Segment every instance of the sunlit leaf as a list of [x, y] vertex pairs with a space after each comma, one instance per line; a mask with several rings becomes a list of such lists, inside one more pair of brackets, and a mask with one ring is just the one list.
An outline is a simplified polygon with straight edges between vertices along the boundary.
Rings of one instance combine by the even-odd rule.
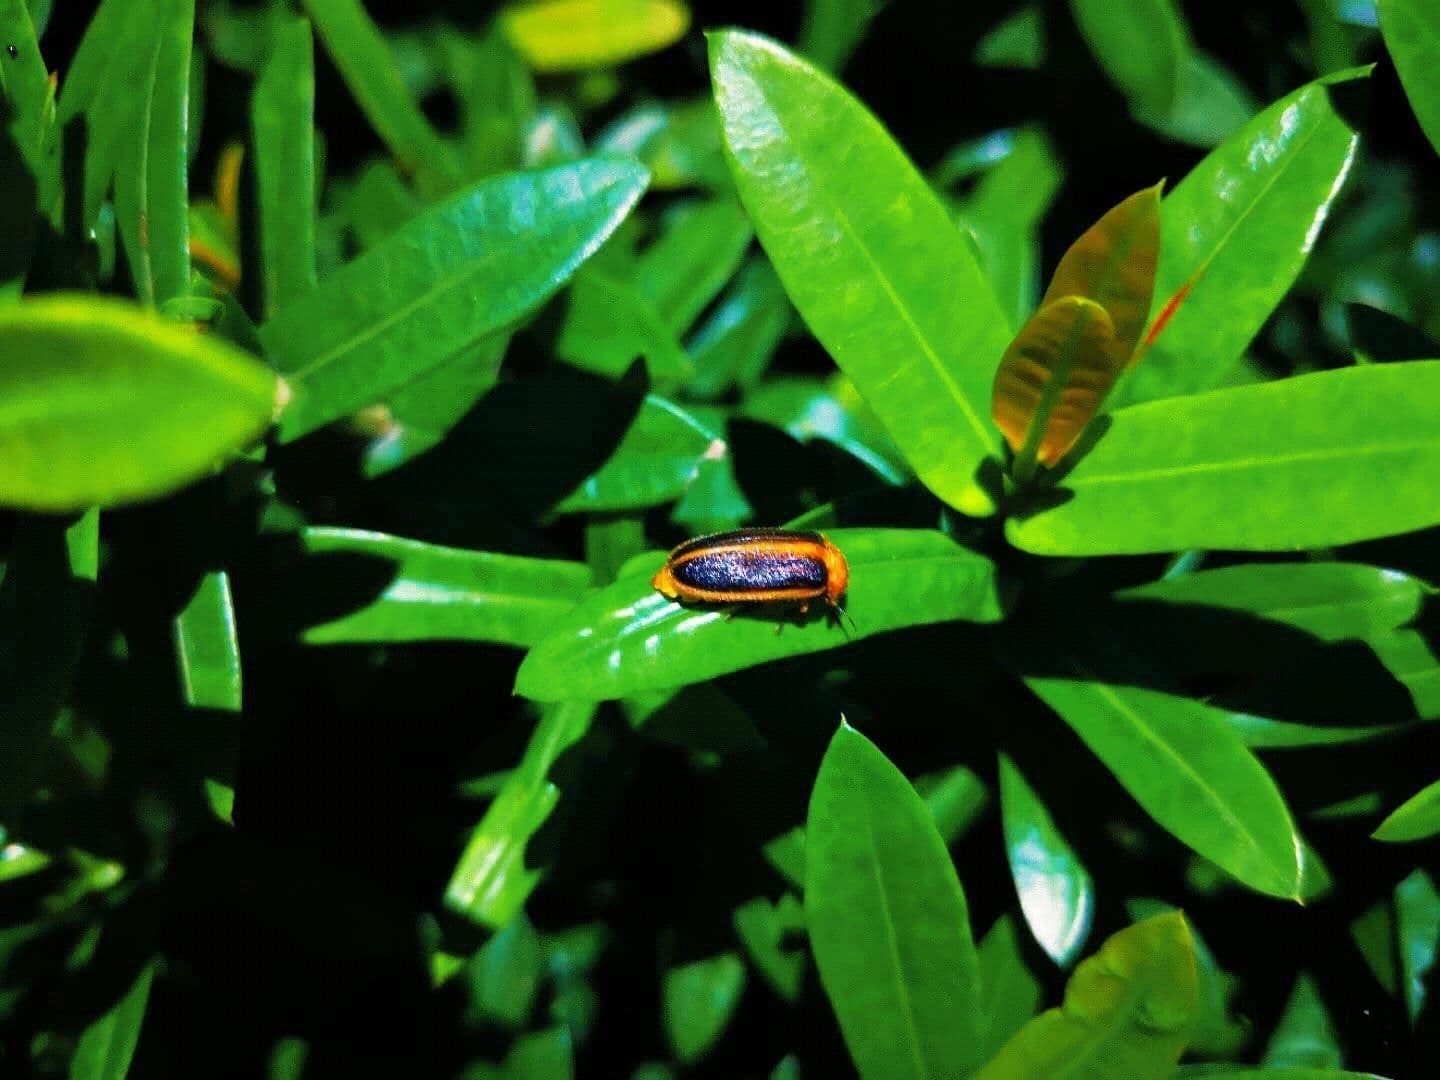
[[543, 73], [615, 65], [665, 48], [683, 36], [689, 26], [690, 12], [682, 0], [522, 0], [505, 8], [499, 22], [511, 43], [532, 68]]
[[812, 794], [806, 824], [807, 864], [805, 906], [811, 942], [822, 981], [855, 1064], [863, 1075], [925, 1077], [963, 1073], [979, 1059], [979, 961], [971, 935], [965, 896], [947, 852], [920, 797], [905, 778], [867, 738], [843, 723], [826, 752]]
[[1067, 984], [1064, 1003], [1029, 1022], [975, 1075], [976, 1080], [1080, 1080], [1169, 1080], [1199, 1015], [1198, 978], [1194, 951], [1185, 919], [1178, 912], [1155, 917], [1133, 925], [1108, 939], [1098, 953], [1082, 962]]
[[1412, 842], [1428, 838], [1440, 832], [1440, 780], [1424, 788], [1408, 799], [1388, 815], [1373, 834], [1375, 839], [1393, 843]]

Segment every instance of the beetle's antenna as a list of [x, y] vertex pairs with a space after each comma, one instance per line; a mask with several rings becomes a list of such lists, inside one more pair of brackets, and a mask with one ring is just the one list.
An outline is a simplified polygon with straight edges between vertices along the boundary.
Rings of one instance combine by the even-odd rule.
[[[858, 628], [852, 616], [851, 618], [839, 604], [834, 604], [834, 609], [838, 614], [841, 620], [849, 619], [853, 630], [858, 633]], [[841, 624], [843, 631], [843, 620]]]

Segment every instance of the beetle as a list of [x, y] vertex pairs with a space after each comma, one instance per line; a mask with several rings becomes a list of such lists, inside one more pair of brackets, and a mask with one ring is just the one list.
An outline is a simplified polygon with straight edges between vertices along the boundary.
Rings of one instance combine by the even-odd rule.
[[746, 605], [797, 602], [800, 615], [806, 614], [812, 602], [823, 600], [834, 612], [844, 615], [839, 603], [849, 584], [849, 568], [842, 551], [822, 533], [752, 528], [696, 537], [672, 549], [664, 566], [652, 577], [652, 586], [669, 599], [684, 602]]

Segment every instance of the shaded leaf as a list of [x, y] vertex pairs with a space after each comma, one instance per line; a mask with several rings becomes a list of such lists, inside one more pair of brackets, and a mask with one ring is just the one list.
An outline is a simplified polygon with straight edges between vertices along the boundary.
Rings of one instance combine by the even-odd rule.
[[1091, 52], [1114, 84], [1139, 107], [1164, 112], [1170, 109], [1179, 91], [1180, 78], [1190, 47], [1189, 36], [1180, 12], [1173, 0], [1139, 0], [1119, 5], [1099, 0], [1070, 0], [1070, 8]]
[[723, 1034], [740, 1001], [746, 981], [745, 965], [733, 951], [722, 953], [666, 968], [662, 984], [662, 1012], [667, 1040], [681, 1064], [691, 1065], [705, 1056]]
[[320, 287], [282, 309], [260, 329], [270, 359], [295, 383], [297, 400], [281, 421], [281, 439], [291, 441], [364, 405], [380, 400], [488, 336], [521, 320], [558, 289], [626, 216], [645, 186], [646, 174], [632, 163], [594, 159], [532, 173], [521, 173], [484, 181], [425, 211], [376, 247], [327, 277]]
[[965, 896], [944, 845], [923, 802], [905, 778], [867, 738], [843, 723], [820, 765], [807, 816], [805, 908], [811, 943], [822, 981], [855, 1064], [862, 1074], [922, 1077], [960, 1073], [974, 1066], [979, 1058], [979, 961], [970, 933]]
[[340, 528], [310, 527], [299, 533], [303, 551], [314, 563], [313, 576], [323, 575], [327, 559], [353, 579], [356, 565], [369, 562], [381, 568], [387, 579], [383, 591], [352, 611], [305, 628], [301, 636], [308, 644], [464, 640], [527, 646], [542, 637], [558, 617], [571, 609], [589, 590], [591, 572], [582, 564], [444, 547], [380, 533]]
[[973, 60], [978, 66], [1033, 70], [1040, 69], [1045, 59], [1046, 45], [1043, 13], [1039, 5], [1027, 4], [1010, 14], [980, 39], [971, 55]]
[[539, 937], [529, 919], [521, 912], [506, 924], [467, 961], [459, 974], [466, 989], [466, 1022], [471, 1025], [483, 1022], [514, 1030], [522, 1028], [528, 1021], [541, 987], [544, 961]]
[[1067, 984], [1063, 1007], [1049, 1010], [1025, 1025], [976, 1076], [977, 1080], [1086, 1078], [1093, 1080], [1165, 1080], [1171, 1075], [1199, 1013], [1196, 961], [1185, 919], [1177, 912], [1142, 921], [1110, 937], [1098, 953], [1082, 962]]
[[1417, 869], [1398, 884], [1395, 890], [1395, 929], [1399, 955], [1402, 994], [1411, 1024], [1416, 1025], [1426, 1008], [1433, 979], [1432, 974], [1440, 947], [1440, 893], [1425, 870]]
[[696, 374], [685, 389], [690, 396], [704, 401], [719, 398], [734, 384], [745, 392], [760, 382], [784, 336], [792, 316], [789, 301], [769, 262], [758, 256], [744, 267], [709, 316], [698, 325], [686, 346]]
[[192, 707], [238, 712], [242, 703], [242, 672], [234, 610], [228, 572], [215, 569], [204, 574], [191, 597], [174, 620], [173, 627], [183, 700]]
[[645, 690], [686, 685], [768, 661], [833, 648], [889, 630], [950, 620], [997, 621], [1003, 613], [993, 565], [987, 559], [930, 530], [838, 529], [829, 534], [848, 560], [851, 577], [845, 608], [855, 621], [854, 629], [818, 613], [798, 625], [787, 625], [777, 634], [776, 621], [793, 619], [788, 612], [768, 610], [745, 613], [730, 619], [724, 609], [687, 608], [658, 594], [649, 579], [665, 560], [659, 553], [635, 560], [614, 584], [589, 597], [565, 616], [526, 657], [517, 676], [516, 692], [536, 700], [572, 698], [615, 699]]
[[79, 510], [93, 504], [110, 505], [157, 497], [201, 477], [225, 462], [227, 455], [259, 438], [269, 424], [283, 389], [267, 369], [236, 349], [123, 302], [75, 294], [51, 296], [0, 309], [0, 351], [7, 359], [0, 371], [0, 448], [0, 503], [50, 511]]
[[1036, 1014], [1041, 1000], [1041, 988], [1039, 982], [1025, 965], [1020, 949], [1019, 936], [1010, 917], [1002, 914], [979, 944], [981, 1029], [981, 1058], [988, 1059]]
[[1332, 1024], [1309, 973], [1302, 972], [1296, 982], [1288, 1003], [1268, 1043], [1262, 1060], [1265, 1066], [1297, 1066], [1317, 1068], [1340, 1068], [1343, 1062]]
[[1289, 550], [1337, 545], [1410, 531], [1440, 522], [1440, 494], [1431, 481], [1440, 461], [1440, 431], [1432, 421], [1440, 393], [1440, 360], [1333, 370], [1280, 381], [1129, 407], [1112, 414], [1112, 424], [1093, 448], [1061, 481], [1071, 499], [1027, 518], [1007, 522], [1007, 534], [1018, 547], [1040, 554], [1110, 554], [1177, 551], [1189, 549]]
[[1004, 316], [986, 279], [933, 192], [874, 117], [841, 87], [815, 68], [764, 37], [725, 31], [711, 36], [712, 79], [738, 189], [759, 237], [798, 311], [877, 415], [921, 479], [944, 500], [970, 514], [990, 514], [994, 500], [977, 475], [997, 449], [996, 436], [984, 417], [991, 373], [1009, 338]]
[[1141, 108], [1134, 111], [1137, 119], [1170, 138], [1200, 147], [1214, 147], [1236, 132], [1257, 113], [1259, 106], [1242, 82], [1216, 59], [1201, 51], [1192, 49], [1186, 56], [1180, 75], [1178, 95], [1167, 112], [1162, 113]]
[[69, 1072], [70, 1080], [124, 1080], [128, 1073], [140, 1036], [154, 973], [154, 964], [147, 964], [112, 1008], [85, 1029], [79, 1038]]
[[1381, 33], [1416, 117], [1436, 151], [1440, 154], [1440, 88], [1436, 84], [1434, 66], [1435, 58], [1440, 55], [1440, 10], [1426, 0], [1384, 0], [1378, 3]]

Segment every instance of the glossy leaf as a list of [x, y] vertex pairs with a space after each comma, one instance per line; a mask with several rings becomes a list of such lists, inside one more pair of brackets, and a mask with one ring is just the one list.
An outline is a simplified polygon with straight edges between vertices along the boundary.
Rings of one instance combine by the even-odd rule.
[[662, 1011], [667, 1039], [679, 1063], [690, 1065], [703, 1058], [720, 1038], [739, 1004], [746, 982], [746, 969], [739, 956], [732, 952], [724, 952], [668, 968], [664, 973], [662, 985]]
[[1386, 46], [1415, 114], [1436, 152], [1440, 154], [1440, 87], [1436, 86], [1434, 66], [1436, 57], [1440, 55], [1440, 10], [1426, 0], [1379, 0], [1380, 27]]
[[1302, 972], [1296, 982], [1290, 998], [1267, 1045], [1262, 1061], [1265, 1066], [1290, 1067], [1339, 1068], [1343, 1063], [1333, 1026], [1313, 981], [1307, 973]]
[[678, 497], [695, 481], [701, 465], [708, 460], [722, 460], [730, 451], [718, 433], [700, 421], [694, 414], [656, 396], [648, 395], [615, 450], [603, 465], [554, 506], [555, 512], [610, 512], [651, 507]]
[[154, 964], [147, 964], [114, 1005], [81, 1033], [70, 1065], [69, 1080], [123, 1080], [128, 1074], [141, 1034], [154, 973]]
[[1203, 159], [1165, 199], [1162, 207], [1160, 253], [1147, 349], [1117, 392], [1117, 404], [1210, 390], [1221, 384], [1258, 330], [1293, 285], [1348, 175], [1358, 138], [1331, 100], [1357, 76], [1353, 73], [1310, 84], [1271, 105]]
[[626, 216], [644, 188], [647, 176], [633, 163], [595, 159], [532, 173], [519, 173], [482, 182], [427, 210], [373, 249], [326, 278], [320, 287], [281, 310], [260, 329], [269, 356], [294, 383], [297, 400], [282, 420], [281, 438], [287, 442], [398, 390], [485, 337], [515, 324], [555, 292]]
[[173, 628], [183, 701], [193, 707], [238, 712], [242, 703], [242, 671], [234, 609], [228, 573], [222, 569], [204, 573], [186, 605], [175, 618]]
[[1407, 1013], [1412, 1025], [1418, 1024], [1427, 1005], [1432, 975], [1440, 949], [1440, 894], [1428, 874], [1423, 869], [1416, 869], [1395, 887], [1396, 934], [1400, 964], [1401, 987]]
[[1210, 710], [1196, 702], [1138, 687], [1106, 685], [1089, 679], [1084, 669], [1076, 669], [1077, 680], [1028, 677], [1025, 683], [1073, 729], [1147, 813], [1171, 834], [1260, 893], [1298, 900], [1302, 881], [1300, 840], [1289, 812], [1271, 777], [1232, 731]]
[[112, 505], [164, 495], [222, 465], [227, 455], [259, 438], [269, 424], [282, 390], [271, 372], [234, 348], [119, 301], [72, 295], [55, 295], [0, 309], [0, 351], [7, 359], [0, 371], [0, 447], [0, 503], [49, 511], [79, 510], [93, 504]]
[[1114, 84], [1140, 107], [1167, 112], [1178, 94], [1181, 74], [1190, 46], [1185, 24], [1174, 0], [1141, 0], [1119, 5], [1099, 0], [1070, 0], [1070, 8], [1091, 52]]
[[1018, 934], [1010, 917], [1002, 914], [979, 944], [981, 1029], [981, 1059], [988, 1059], [1037, 1013], [1041, 999], [1040, 983], [1024, 964]]
[[1440, 494], [1431, 481], [1440, 461], [1440, 431], [1432, 421], [1440, 395], [1440, 360], [1414, 363], [1357, 367], [1131, 407], [1112, 414], [1112, 423], [1093, 448], [1060, 482], [1070, 498], [1056, 507], [1007, 524], [1007, 534], [1015, 545], [1038, 554], [1088, 555], [1178, 551], [1188, 549], [1289, 550], [1340, 545], [1440, 524]]
[[509, 5], [500, 15], [500, 24], [511, 43], [532, 68], [543, 73], [611, 66], [664, 49], [681, 38], [689, 27], [690, 12], [682, 0], [524, 0]]
[[1147, 919], [1113, 935], [1095, 955], [1082, 962], [1067, 984], [1064, 1003], [1029, 1022], [975, 1076], [977, 1080], [1058, 1080], [1083, 1077], [1094, 1080], [1169, 1080], [1200, 1012], [1195, 953], [1184, 918], [1178, 912]]
[[388, 44], [375, 23], [370, 19], [359, 0], [304, 0], [303, 6], [321, 40], [367, 120], [393, 154], [403, 174], [415, 175], [431, 195], [438, 195], [457, 187], [461, 179], [454, 153], [428, 122], [406, 85]]
[[1008, 755], [999, 756], [1001, 814], [1006, 851], [1021, 907], [1031, 932], [1047, 954], [1062, 967], [1068, 966], [1086, 942], [1094, 914], [1095, 888], [1089, 873], [1060, 832], [1047, 808]]
[[965, 896], [946, 849], [921, 799], [905, 778], [868, 739], [844, 723], [824, 756], [812, 794], [806, 824], [807, 863], [805, 905], [811, 944], [825, 991], [836, 1013], [850, 1054], [862, 1075], [921, 1077], [962, 1074], [977, 1064], [979, 1055], [979, 961], [971, 935]]
[[140, 300], [153, 306], [189, 292], [190, 276], [188, 189], [188, 99], [195, 0], [166, 0], [153, 15], [152, 37], [145, 44], [149, 59], [138, 95], [127, 93], [136, 111], [130, 114], [130, 128], [119, 151], [115, 176], [115, 209], [117, 225]]
[[1402, 572], [1354, 563], [1330, 562], [1247, 564], [1204, 570], [1122, 590], [1115, 595], [1121, 599], [1186, 604], [1256, 615], [1297, 628], [1326, 642], [1371, 637], [1401, 628], [1418, 616], [1428, 588], [1417, 579]]
[[945, 501], [970, 514], [990, 514], [994, 502], [978, 475], [999, 446], [984, 413], [993, 370], [1009, 339], [1005, 318], [986, 279], [933, 192], [878, 122], [863, 106], [821, 72], [766, 38], [726, 31], [711, 37], [712, 78], [737, 186], [760, 240], [799, 312], [886, 427], [922, 481]]
[[[838, 529], [829, 534], [846, 556], [851, 575], [845, 610], [856, 621], [853, 628], [818, 613], [796, 626], [793, 614], [766, 610], [729, 618], [722, 608], [687, 608], [662, 596], [650, 586], [650, 577], [665, 561], [660, 554], [636, 561], [619, 580], [576, 606], [527, 656], [516, 679], [516, 692], [537, 701], [569, 698], [614, 699], [645, 690], [686, 685], [773, 660], [834, 648], [890, 630], [951, 620], [994, 622], [1003, 615], [994, 568], [987, 559], [959, 546], [937, 532], [925, 530]], [[776, 632], [777, 620], [789, 623]]]
[[374, 532], [352, 529], [311, 527], [299, 534], [304, 552], [314, 563], [317, 576], [329, 560], [339, 567], [372, 563], [387, 577], [382, 591], [351, 611], [305, 628], [301, 639], [310, 644], [444, 640], [484, 641], [527, 646], [542, 638], [558, 617], [571, 610], [589, 589], [591, 574], [583, 564], [449, 548]]
[[1375, 839], [1392, 843], [1412, 842], [1425, 839], [1440, 833], [1440, 781], [1436, 781], [1422, 789], [1390, 813], [1373, 833]]
[[526, 861], [527, 845], [550, 818], [562, 794], [549, 774], [562, 754], [586, 735], [594, 718], [597, 706], [589, 702], [572, 701], [545, 708], [519, 764], [509, 775], [469, 839], [445, 889], [444, 902], [447, 909], [474, 922], [497, 929], [511, 922], [542, 877], [543, 868]]
[[313, 45], [309, 21], [302, 18], [283, 19], [272, 31], [272, 53], [256, 85], [250, 111], [263, 283], [264, 311], [268, 316], [281, 306], [316, 287], [316, 238]]

